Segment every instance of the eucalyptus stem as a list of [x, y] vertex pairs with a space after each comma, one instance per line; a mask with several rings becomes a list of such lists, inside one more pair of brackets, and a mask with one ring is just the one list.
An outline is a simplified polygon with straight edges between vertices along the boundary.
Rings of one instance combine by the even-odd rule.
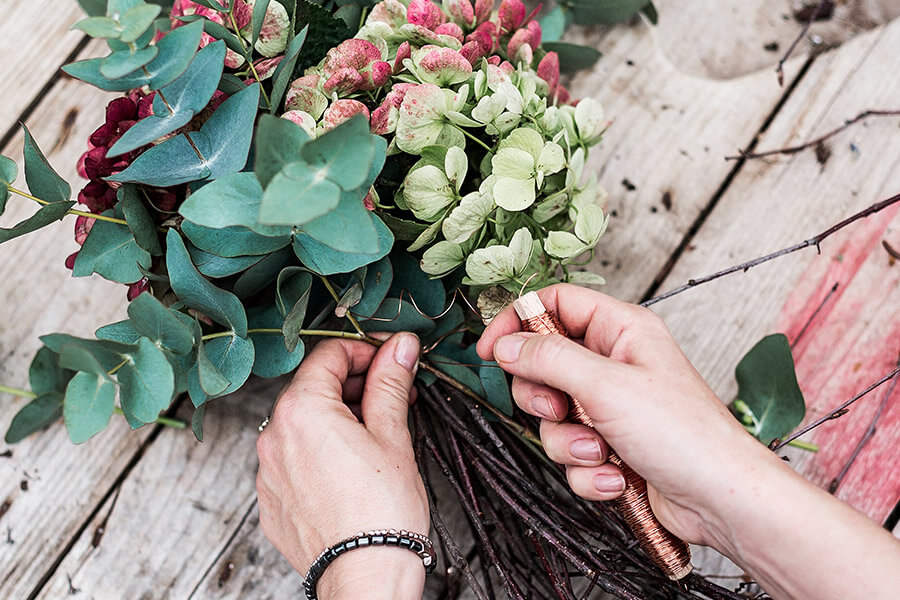
[[242, 37], [234, 15], [233, 5], [229, 12], [229, 17], [242, 47], [245, 52], [245, 57], [255, 80], [260, 84], [260, 91], [266, 103], [267, 108], [271, 108], [271, 102], [263, 86], [252, 60], [252, 49], [245, 46], [243, 37]]
[[[185, 429], [187, 425], [181, 420], [164, 417], [160, 417], [154, 422], [161, 425], [169, 427], [176, 429]], [[117, 406], [113, 409], [115, 414], [124, 415], [123, 410]]]
[[7, 393], [16, 396], [31, 398], [34, 399], [38, 395], [31, 391], [13, 387], [8, 386], [0, 384], [0, 393]]
[[[91, 213], [75, 209], [69, 209], [65, 214], [80, 216], [119, 224], [127, 226], [127, 221], [117, 218], [99, 214]], [[9, 191], [20, 196], [34, 201], [42, 205], [52, 204], [45, 200], [41, 199], [7, 184], [6, 186]]]
[[[365, 335], [360, 333], [317, 329], [301, 329], [298, 333], [299, 336], [333, 337], [357, 340], [364, 340]], [[205, 341], [212, 339], [236, 335], [230, 330], [203, 335], [202, 338]], [[247, 333], [255, 333], [280, 334], [284, 332], [280, 329], [270, 328], [258, 328], [254, 329], [248, 329]]]
[[[348, 309], [345, 315], [347, 319], [362, 339], [368, 337], [363, 330], [356, 319]], [[337, 303], [340, 304], [340, 298], [330, 281], [324, 276], [319, 276], [328, 291]]]

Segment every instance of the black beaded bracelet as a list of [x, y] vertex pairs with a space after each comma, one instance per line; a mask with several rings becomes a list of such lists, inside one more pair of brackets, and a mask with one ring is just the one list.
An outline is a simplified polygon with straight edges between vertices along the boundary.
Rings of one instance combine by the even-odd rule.
[[341, 555], [353, 549], [369, 546], [395, 546], [409, 549], [414, 552], [422, 559], [426, 574], [430, 574], [436, 566], [436, 555], [432, 543], [426, 536], [404, 530], [387, 529], [362, 532], [349, 537], [323, 551], [315, 560], [309, 569], [305, 577], [304, 588], [308, 600], [317, 600], [316, 586], [328, 565]]

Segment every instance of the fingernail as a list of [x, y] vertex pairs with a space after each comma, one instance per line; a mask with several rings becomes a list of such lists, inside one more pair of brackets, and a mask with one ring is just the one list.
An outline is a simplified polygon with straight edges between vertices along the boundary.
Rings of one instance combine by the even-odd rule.
[[418, 362], [420, 347], [418, 338], [414, 335], [410, 334], [402, 334], [396, 345], [394, 356], [396, 362], [411, 372], [415, 372]]
[[549, 398], [545, 396], [535, 396], [531, 401], [533, 413], [542, 418], [556, 421], [558, 418], [553, 407], [553, 405]]
[[620, 474], [613, 475], [605, 474], [599, 474], [594, 477], [594, 486], [599, 492], [606, 493], [616, 493], [624, 491], [625, 487], [625, 478]]
[[602, 451], [599, 442], [596, 438], [584, 438], [573, 441], [570, 446], [570, 453], [577, 459], [593, 461], [599, 461], [602, 457]]
[[510, 363], [514, 362], [518, 359], [522, 346], [525, 341], [524, 337], [513, 335], [509, 335], [501, 338], [497, 341], [494, 347], [494, 356], [497, 361]]

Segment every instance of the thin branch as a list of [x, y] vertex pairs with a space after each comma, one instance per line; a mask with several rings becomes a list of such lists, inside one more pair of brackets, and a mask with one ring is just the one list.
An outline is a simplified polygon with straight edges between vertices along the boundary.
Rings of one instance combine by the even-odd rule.
[[820, 313], [839, 287], [839, 282], [835, 282], [830, 290], [820, 304], [819, 304], [790, 345], [791, 349], [795, 347], [803, 337], [812, 323]]
[[784, 155], [793, 154], [818, 145], [853, 125], [869, 117], [895, 117], [900, 116], [900, 110], [865, 110], [853, 118], [845, 121], [844, 124], [820, 136], [802, 144], [778, 149], [760, 152], [749, 152], [740, 150], [738, 155], [727, 156], [725, 160], [756, 159], [774, 155]]
[[745, 272], [751, 268], [779, 257], [813, 246], [820, 252], [819, 246], [826, 239], [838, 231], [857, 221], [879, 212], [900, 201], [900, 193], [876, 203], [836, 224], [815, 236], [804, 241], [769, 254], [744, 262], [696, 279], [691, 279], [683, 285], [649, 299], [641, 303], [642, 306], [647, 307], [697, 286], [739, 271]]
[[792, 441], [798, 438], [818, 426], [827, 421], [840, 417], [848, 412], [848, 407], [878, 387], [896, 377], [900, 372], [900, 367], [897, 367], [881, 378], [853, 397], [825, 415], [806, 426], [798, 430], [786, 438], [777, 442], [772, 446], [772, 450], [776, 452]]
[[[845, 464], [842, 468], [838, 476], [833, 479], [829, 487], [829, 493], [835, 493], [851, 467], [855, 462], [860, 453], [875, 433], [877, 424], [881, 417], [885, 407], [893, 392], [898, 380], [895, 376], [887, 389], [877, 410], [863, 436], [859, 441]], [[900, 359], [896, 365], [900, 368]]]
[[818, 17], [822, 10], [830, 0], [821, 0], [812, 13], [802, 29], [778, 63], [775, 71], [777, 75], [779, 86], [783, 87], [784, 83], [784, 76], [783, 67], [785, 63], [791, 55], [800, 41], [808, 32], [812, 24]]

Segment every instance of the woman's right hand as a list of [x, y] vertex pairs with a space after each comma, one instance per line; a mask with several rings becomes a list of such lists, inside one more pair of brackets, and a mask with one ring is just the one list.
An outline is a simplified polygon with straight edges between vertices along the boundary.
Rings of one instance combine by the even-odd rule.
[[[610, 500], [620, 496], [625, 484], [620, 470], [606, 460], [610, 447], [648, 481], [651, 502], [657, 516], [669, 530], [688, 542], [711, 544], [718, 533], [708, 530], [718, 519], [712, 512], [722, 496], [735, 488], [731, 483], [746, 476], [747, 469], [777, 467], [781, 461], [744, 431], [696, 371], [671, 336], [662, 320], [648, 309], [625, 303], [601, 293], [570, 285], [558, 285], [538, 292], [545, 306], [559, 317], [573, 339], [522, 333], [516, 312], [510, 307], [496, 317], [484, 333], [477, 349], [483, 358], [492, 358], [514, 376], [512, 391], [519, 408], [541, 418], [541, 436], [546, 452], [555, 461], [567, 466], [568, 480], [574, 492], [591, 500]], [[569, 406], [563, 391], [578, 399], [595, 424], [595, 431], [578, 424], [564, 422]]]

